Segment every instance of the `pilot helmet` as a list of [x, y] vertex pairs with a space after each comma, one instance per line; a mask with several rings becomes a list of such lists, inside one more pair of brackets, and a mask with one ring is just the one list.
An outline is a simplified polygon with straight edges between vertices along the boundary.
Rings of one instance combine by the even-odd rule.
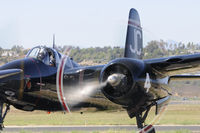
[[42, 61], [44, 60], [47, 54], [46, 50], [44, 48], [40, 49], [40, 50], [38, 54], [38, 59]]

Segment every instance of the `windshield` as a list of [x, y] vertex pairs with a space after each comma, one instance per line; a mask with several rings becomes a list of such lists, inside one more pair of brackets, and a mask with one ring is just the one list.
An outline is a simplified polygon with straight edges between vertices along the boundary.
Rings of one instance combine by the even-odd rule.
[[32, 49], [32, 51], [26, 56], [28, 57], [37, 58], [38, 53], [40, 50], [40, 48], [36, 48]]
[[32, 49], [28, 54], [26, 57], [30, 57], [35, 58], [41, 61], [47, 65], [50, 65], [50, 57], [48, 51], [47, 52], [46, 48], [40, 48], [39, 47]]

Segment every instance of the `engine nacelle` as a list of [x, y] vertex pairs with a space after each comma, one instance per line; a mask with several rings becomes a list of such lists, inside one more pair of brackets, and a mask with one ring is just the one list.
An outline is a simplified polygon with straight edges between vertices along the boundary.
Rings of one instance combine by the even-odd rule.
[[144, 94], [142, 90], [140, 88], [137, 83], [139, 77], [143, 74], [144, 74], [145, 69], [145, 65], [143, 61], [134, 59], [126, 58], [120, 58], [122, 59], [117, 59], [110, 62], [102, 69], [100, 77], [100, 81], [101, 83], [105, 83], [106, 81], [106, 87], [105, 85], [102, 89], [103, 94], [110, 100], [115, 103], [124, 106], [132, 105], [137, 104], [140, 100], [143, 95], [144, 97]]

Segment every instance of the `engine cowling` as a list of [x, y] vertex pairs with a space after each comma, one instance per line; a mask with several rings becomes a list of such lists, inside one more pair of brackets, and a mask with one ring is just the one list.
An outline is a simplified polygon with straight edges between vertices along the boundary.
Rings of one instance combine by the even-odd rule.
[[143, 92], [138, 85], [137, 82], [140, 76], [144, 73], [145, 67], [144, 61], [127, 58], [123, 58], [121, 59], [117, 59], [110, 62], [102, 69], [100, 77], [100, 81], [101, 83], [105, 83], [106, 81], [106, 87], [105, 85], [102, 89], [103, 94], [110, 100], [115, 103], [118, 104], [125, 106], [133, 105], [138, 103], [143, 95]]

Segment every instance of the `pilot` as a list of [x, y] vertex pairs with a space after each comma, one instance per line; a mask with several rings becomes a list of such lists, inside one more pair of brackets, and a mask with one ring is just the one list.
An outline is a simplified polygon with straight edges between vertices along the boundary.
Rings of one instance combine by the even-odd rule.
[[50, 58], [50, 66], [53, 66], [54, 68], [55, 64], [55, 59], [51, 53]]
[[44, 49], [40, 49], [40, 53], [39, 51], [38, 56], [37, 58], [46, 64], [48, 64], [48, 60], [47, 57], [48, 59], [48, 54], [46, 50]]

